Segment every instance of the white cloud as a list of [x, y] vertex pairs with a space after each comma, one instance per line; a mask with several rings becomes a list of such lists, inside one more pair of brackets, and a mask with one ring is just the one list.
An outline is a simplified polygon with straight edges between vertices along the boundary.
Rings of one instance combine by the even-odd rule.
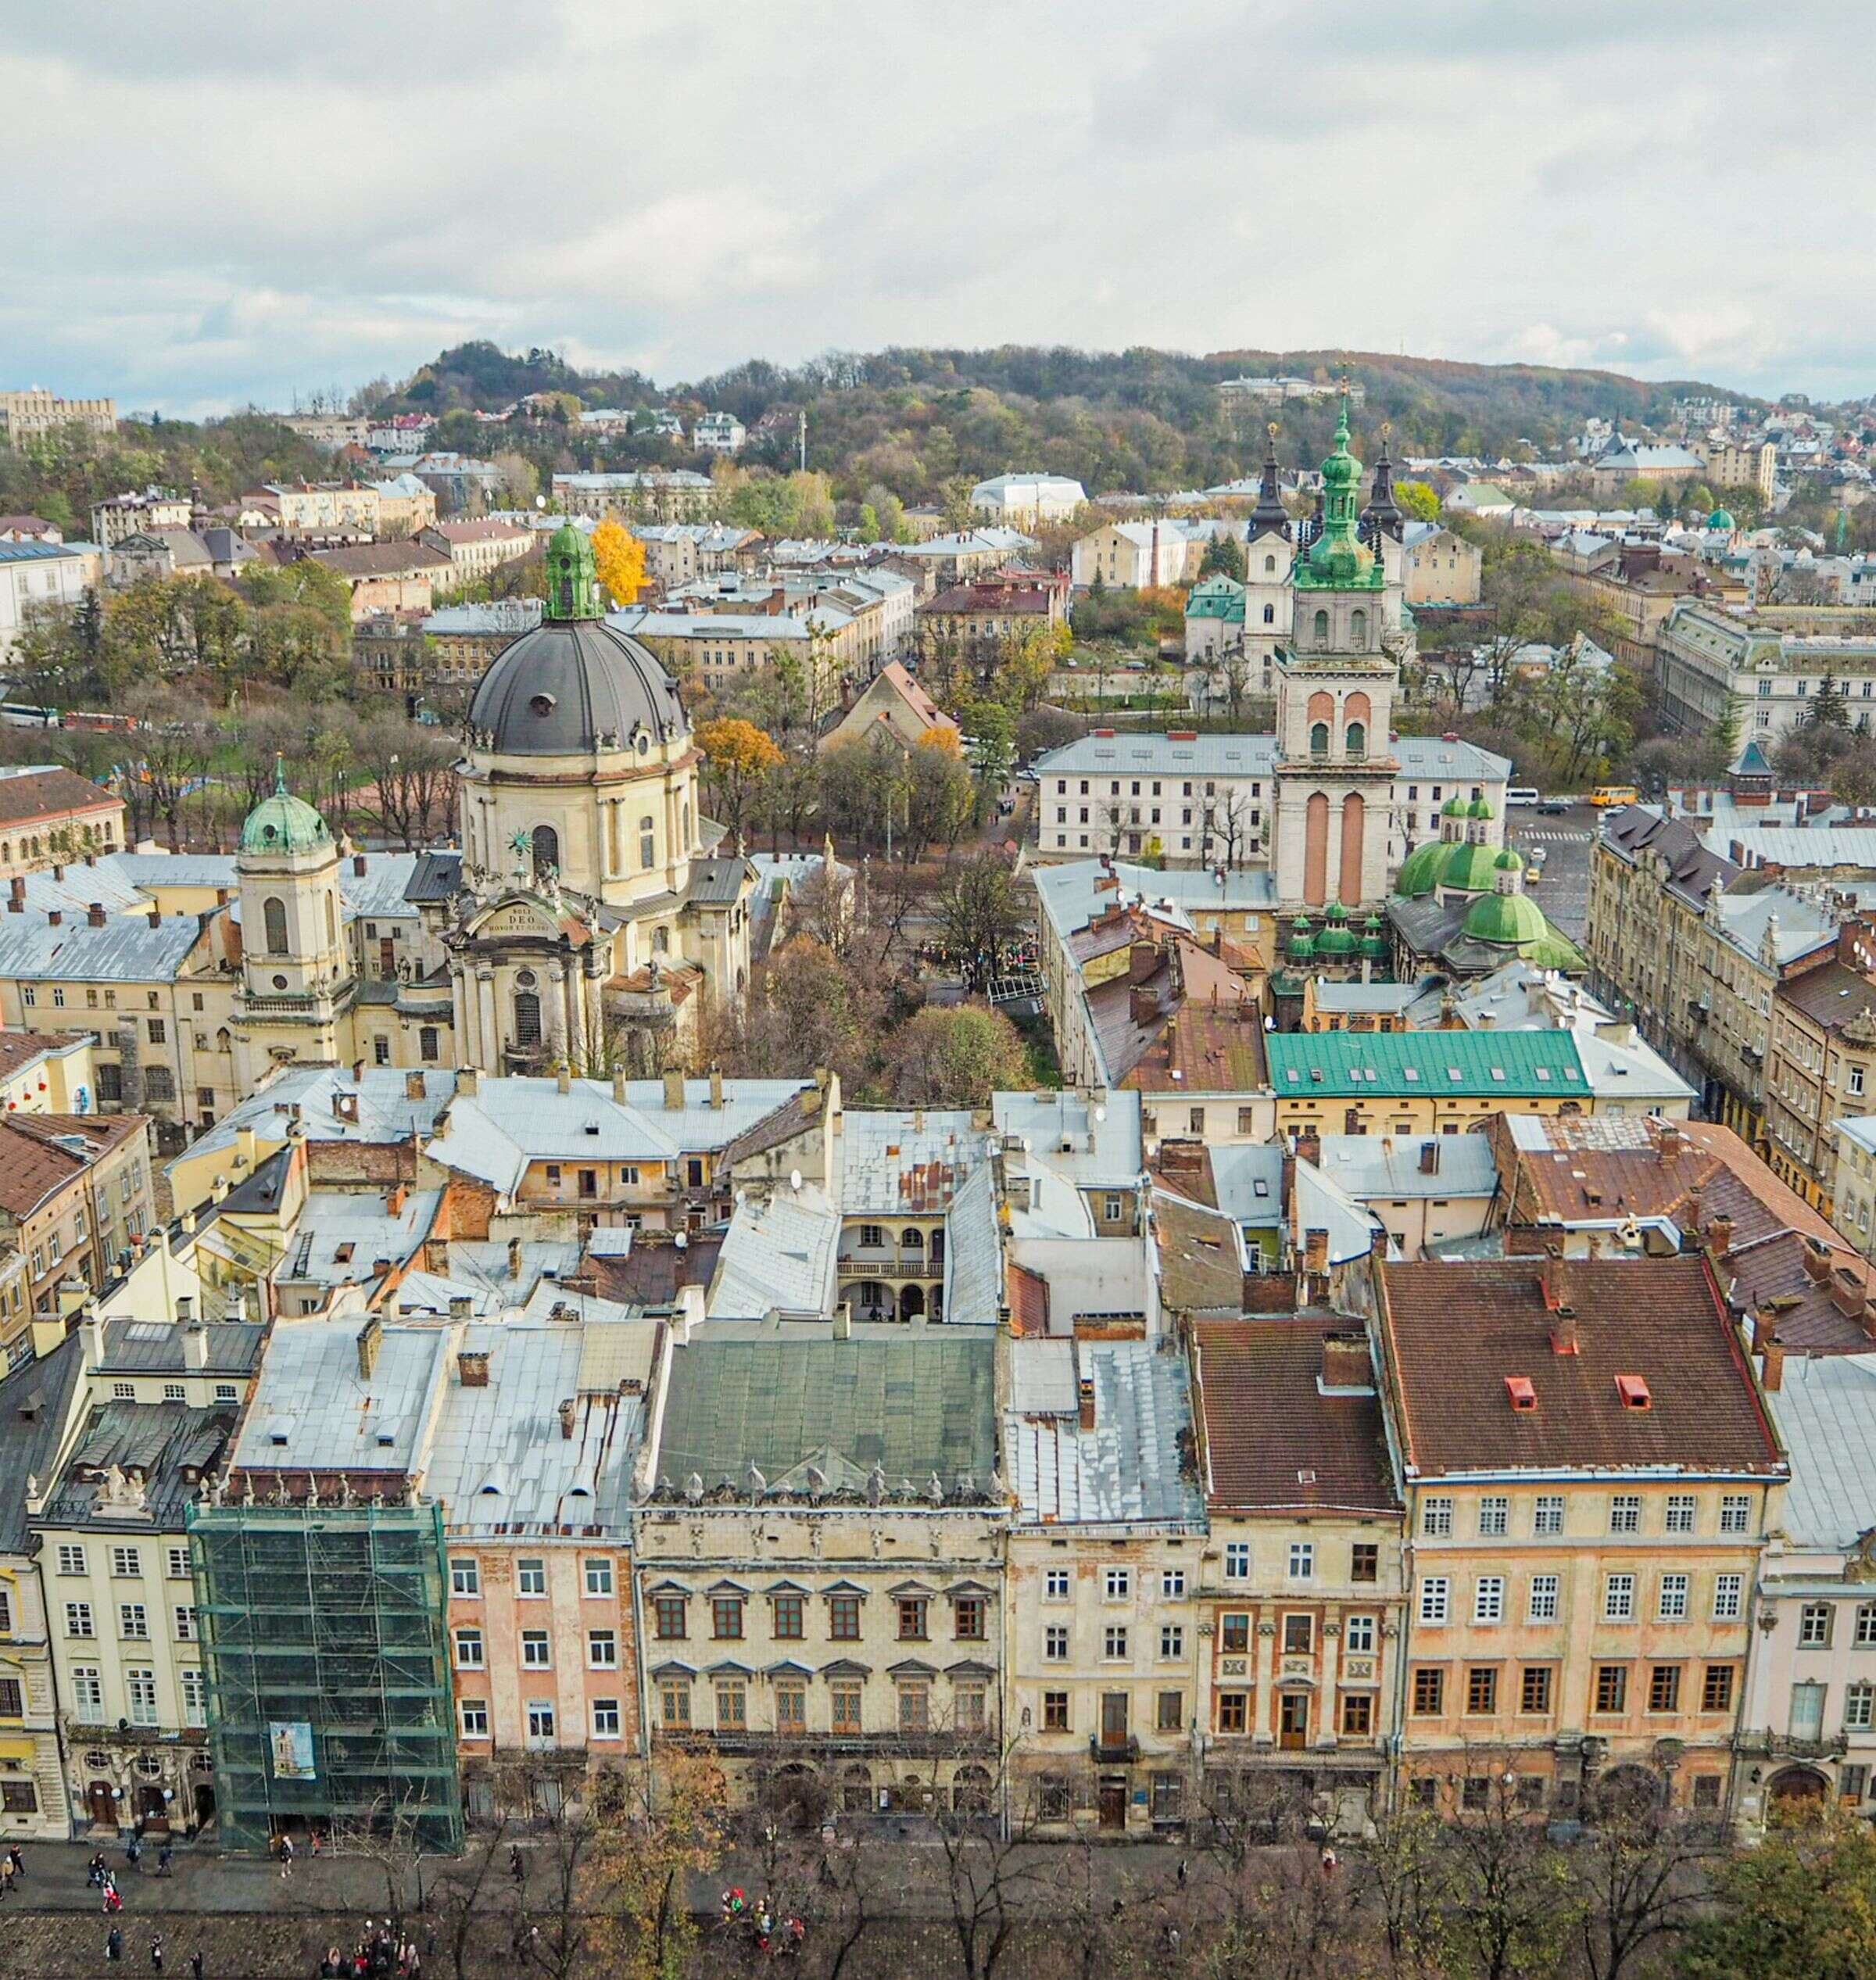
[[180, 412], [285, 399], [295, 389], [405, 369], [464, 335], [560, 346], [675, 378], [759, 355], [789, 362], [830, 346], [1030, 341], [1203, 349], [1333, 346], [1475, 359], [1595, 364], [1764, 389], [1863, 389], [1872, 371], [1876, 189], [1861, 157], [1866, 120], [1837, 5], [1717, 0], [1700, 15], [1584, 0], [1565, 13], [1481, 0], [1430, 0], [1409, 13], [1348, 0], [1191, 0], [1155, 13], [1122, 0], [954, 0], [944, 9], [854, 10], [838, 0], [779, 0], [707, 14], [670, 0], [547, 0], [522, 9], [492, 0], [322, 0], [313, 33], [303, 10], [205, 0], [181, 16], [126, 0], [77, 0], [10, 21], [0, 66], [13, 155], [67, 166], [17, 200], [0, 241], [0, 367], [15, 376]]

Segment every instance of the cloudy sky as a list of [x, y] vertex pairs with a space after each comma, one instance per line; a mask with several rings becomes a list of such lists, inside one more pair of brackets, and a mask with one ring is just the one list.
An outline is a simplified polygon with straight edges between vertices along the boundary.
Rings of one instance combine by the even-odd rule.
[[0, 239], [0, 378], [189, 414], [403, 373], [447, 343], [475, 336], [639, 366], [667, 383], [758, 354], [786, 363], [831, 347], [1029, 342], [1186, 349], [1353, 347], [1482, 360], [1526, 360], [1840, 397], [1876, 385], [1876, 176], [1868, 168], [1863, 39], [1850, 0], [1538, 5], [1527, 0], [944, 0], [942, 5], [827, 0], [197, 0], [184, 10], [121, 0], [8, 9], [0, 62], [16, 192]]

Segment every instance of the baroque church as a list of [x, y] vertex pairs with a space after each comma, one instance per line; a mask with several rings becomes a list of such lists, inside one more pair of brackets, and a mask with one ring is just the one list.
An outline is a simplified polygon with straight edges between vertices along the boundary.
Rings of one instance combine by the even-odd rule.
[[317, 811], [278, 785], [246, 820], [236, 865], [240, 901], [240, 974], [231, 1022], [238, 1085], [249, 1091], [273, 1063], [364, 1061], [393, 1023], [423, 1042], [395, 1062], [452, 1063], [497, 1074], [566, 1067], [579, 1075], [651, 1072], [680, 1047], [705, 1007], [746, 986], [757, 874], [747, 859], [714, 850], [721, 832], [701, 816], [699, 754], [673, 681], [648, 648], [606, 624], [589, 541], [565, 527], [549, 540], [544, 619], [499, 654], [474, 691], [459, 775], [458, 849], [418, 856], [406, 891], [420, 934], [392, 974], [359, 969], [342, 898], [345, 857]]

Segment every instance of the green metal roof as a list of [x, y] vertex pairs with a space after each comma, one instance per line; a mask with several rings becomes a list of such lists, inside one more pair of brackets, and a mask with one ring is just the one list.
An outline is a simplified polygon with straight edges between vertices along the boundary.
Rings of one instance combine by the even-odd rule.
[[680, 1488], [693, 1472], [711, 1489], [729, 1478], [741, 1484], [752, 1462], [772, 1489], [798, 1467], [812, 1462], [836, 1485], [858, 1484], [877, 1464], [895, 1488], [906, 1478], [921, 1488], [935, 1470], [949, 1488], [960, 1473], [971, 1473], [979, 1491], [986, 1489], [997, 1461], [993, 1337], [986, 1329], [948, 1333], [940, 1326], [915, 1337], [701, 1340], [675, 1352], [658, 1454], [659, 1479]]
[[331, 834], [321, 815], [313, 807], [288, 792], [282, 761], [277, 761], [274, 792], [256, 805], [244, 823], [239, 851], [248, 854], [287, 854], [312, 851], [331, 843]]
[[1448, 849], [1446, 843], [1437, 840], [1427, 841], [1411, 852], [1397, 872], [1394, 890], [1398, 895], [1406, 897], [1417, 897], [1431, 893], [1437, 880], [1439, 870]]
[[1244, 618], [1246, 589], [1243, 585], [1220, 573], [1202, 581], [1189, 594], [1185, 614], [1187, 618], [1214, 618], [1228, 622], [1241, 621]]
[[1460, 841], [1448, 847], [1438, 872], [1437, 884], [1441, 887], [1467, 893], [1484, 893], [1495, 885], [1496, 854], [1490, 845]]
[[1542, 939], [1548, 926], [1541, 910], [1533, 899], [1518, 893], [1482, 894], [1470, 908], [1462, 925], [1462, 933], [1474, 940], [1513, 947]]
[[1589, 1091], [1574, 1040], [1567, 1032], [1439, 1032], [1394, 1033], [1277, 1033], [1266, 1040], [1272, 1083], [1280, 1101], [1307, 1096], [1584, 1097]]

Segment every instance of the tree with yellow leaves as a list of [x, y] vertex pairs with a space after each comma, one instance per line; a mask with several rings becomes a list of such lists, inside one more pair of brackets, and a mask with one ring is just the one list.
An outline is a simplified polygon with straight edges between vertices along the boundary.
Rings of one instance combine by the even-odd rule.
[[707, 780], [712, 789], [732, 842], [741, 836], [748, 808], [760, 788], [784, 761], [783, 752], [769, 734], [742, 718], [723, 718], [705, 722], [696, 730], [696, 740], [705, 754]]
[[680, 1980], [698, 1934], [686, 1890], [691, 1878], [716, 1869], [727, 1837], [724, 1817], [727, 1787], [721, 1768], [703, 1755], [679, 1754], [664, 1761], [655, 1783], [649, 1774], [623, 1781], [618, 1813], [603, 1826], [591, 1861], [596, 1914], [592, 1919], [591, 1946], [606, 1970], [625, 1980]]
[[609, 518], [599, 525], [593, 533], [593, 546], [597, 575], [618, 608], [632, 605], [646, 582], [645, 544], [616, 520]]

